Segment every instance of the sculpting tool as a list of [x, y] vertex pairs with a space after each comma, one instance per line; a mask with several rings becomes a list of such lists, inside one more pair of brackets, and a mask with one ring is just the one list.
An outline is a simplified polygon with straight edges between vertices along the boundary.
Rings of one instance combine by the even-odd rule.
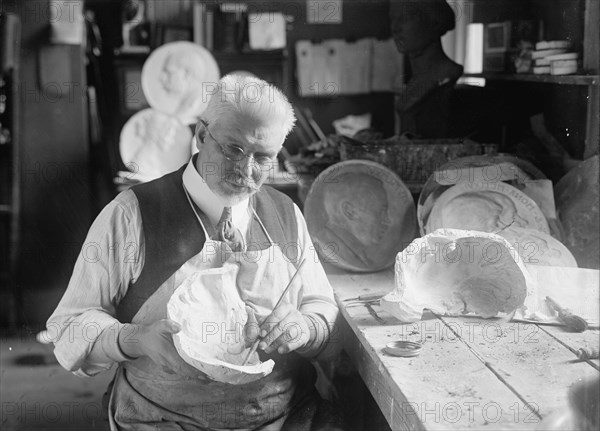
[[368, 302], [378, 300], [382, 298], [384, 296], [390, 292], [379, 292], [375, 293], [372, 293], [360, 295], [356, 297], [344, 299], [343, 301], [364, 301]]
[[588, 323], [584, 319], [579, 316], [575, 315], [569, 310], [561, 307], [558, 303], [548, 296], [546, 296], [546, 301], [558, 314], [558, 319], [569, 329], [574, 332], [584, 332], [588, 327]]
[[[276, 304], [273, 309], [273, 313], [281, 303], [283, 299], [286, 295], [292, 284], [299, 272], [305, 261], [303, 258], [296, 271], [290, 280], [288, 284], [279, 298]], [[246, 357], [243, 362], [241, 366], [245, 366], [250, 357], [255, 353], [262, 338], [261, 337], [257, 337]], [[261, 327], [264, 321], [258, 326]]]
[[593, 348], [580, 348], [577, 352], [578, 357], [580, 360], [599, 359], [600, 355], [598, 350]]

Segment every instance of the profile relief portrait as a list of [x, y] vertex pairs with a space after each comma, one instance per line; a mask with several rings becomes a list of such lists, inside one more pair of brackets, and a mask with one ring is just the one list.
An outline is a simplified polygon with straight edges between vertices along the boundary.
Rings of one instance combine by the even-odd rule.
[[195, 107], [202, 95], [202, 86], [204, 78], [204, 70], [206, 66], [202, 58], [194, 52], [186, 52], [184, 56], [181, 51], [166, 56], [162, 68], [159, 78], [162, 88], [168, 97], [178, 101], [178, 103], [173, 115], [178, 116], [187, 116]]
[[176, 124], [169, 118], [159, 113], [152, 113], [145, 116], [135, 123], [135, 134], [136, 138], [145, 143], [145, 147], [140, 147], [139, 153], [147, 152], [149, 147], [154, 147], [163, 151], [169, 151], [176, 141]]
[[186, 126], [182, 124], [175, 118], [151, 108], [147, 108], [134, 114], [126, 123], [121, 132], [119, 143], [119, 149], [122, 160], [129, 170], [136, 174], [138, 179], [145, 181], [157, 178], [177, 168], [189, 159], [191, 152], [190, 146], [191, 132]]
[[[373, 176], [361, 173], [349, 174], [338, 175], [324, 190], [323, 197], [326, 221], [322, 230], [316, 234], [317, 241], [330, 259], [340, 258], [353, 267], [361, 269], [368, 269], [377, 263], [377, 252], [380, 245], [392, 223], [388, 213], [388, 195], [381, 180]], [[330, 256], [333, 252], [337, 256]]]
[[500, 193], [491, 191], [473, 192], [460, 194], [445, 204], [439, 211], [440, 217], [432, 216], [432, 231], [439, 228], [447, 228], [497, 233], [511, 226], [522, 227], [528, 227], [528, 222], [518, 214], [517, 208], [512, 200]]

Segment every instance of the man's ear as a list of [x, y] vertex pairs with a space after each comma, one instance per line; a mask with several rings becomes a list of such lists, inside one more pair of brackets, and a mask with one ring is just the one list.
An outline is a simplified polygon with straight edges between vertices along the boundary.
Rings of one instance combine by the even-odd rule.
[[204, 144], [207, 133], [207, 131], [205, 123], [201, 120], [197, 122], [194, 135], [195, 139], [195, 145], [198, 150], [198, 151], [202, 151], [202, 148]]
[[201, 120], [197, 122], [195, 129], [195, 136], [198, 143], [198, 145], [200, 145], [204, 143], [205, 137], [207, 133], [206, 127], [205, 123]]

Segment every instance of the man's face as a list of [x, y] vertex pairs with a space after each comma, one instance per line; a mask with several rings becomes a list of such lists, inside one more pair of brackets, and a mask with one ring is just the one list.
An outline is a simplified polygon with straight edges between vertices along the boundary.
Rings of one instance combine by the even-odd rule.
[[172, 60], [167, 60], [164, 64], [160, 79], [164, 89], [169, 93], [180, 94], [184, 93], [187, 87], [188, 75], [185, 69], [182, 65], [177, 64]]
[[285, 136], [276, 126], [264, 124], [265, 122], [229, 111], [211, 124], [200, 126], [197, 137], [199, 153], [197, 163], [197, 169], [213, 192], [226, 200], [226, 205], [235, 205], [256, 192], [265, 181], [277, 162], [276, 158]]

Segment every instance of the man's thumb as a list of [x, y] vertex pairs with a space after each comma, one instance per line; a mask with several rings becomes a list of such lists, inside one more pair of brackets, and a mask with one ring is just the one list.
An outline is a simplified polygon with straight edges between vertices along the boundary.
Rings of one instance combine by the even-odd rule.
[[246, 310], [248, 313], [248, 319], [244, 328], [244, 335], [246, 343], [250, 343], [250, 344], [256, 340], [259, 334], [260, 330], [254, 311], [251, 308], [247, 307]]
[[164, 332], [172, 334], [179, 332], [181, 329], [181, 325], [176, 322], [169, 319], [164, 319], [160, 321], [159, 331]]
[[255, 313], [253, 309], [249, 307], [246, 307], [246, 309], [248, 316], [247, 324], [253, 324], [257, 323], [257, 319]]

